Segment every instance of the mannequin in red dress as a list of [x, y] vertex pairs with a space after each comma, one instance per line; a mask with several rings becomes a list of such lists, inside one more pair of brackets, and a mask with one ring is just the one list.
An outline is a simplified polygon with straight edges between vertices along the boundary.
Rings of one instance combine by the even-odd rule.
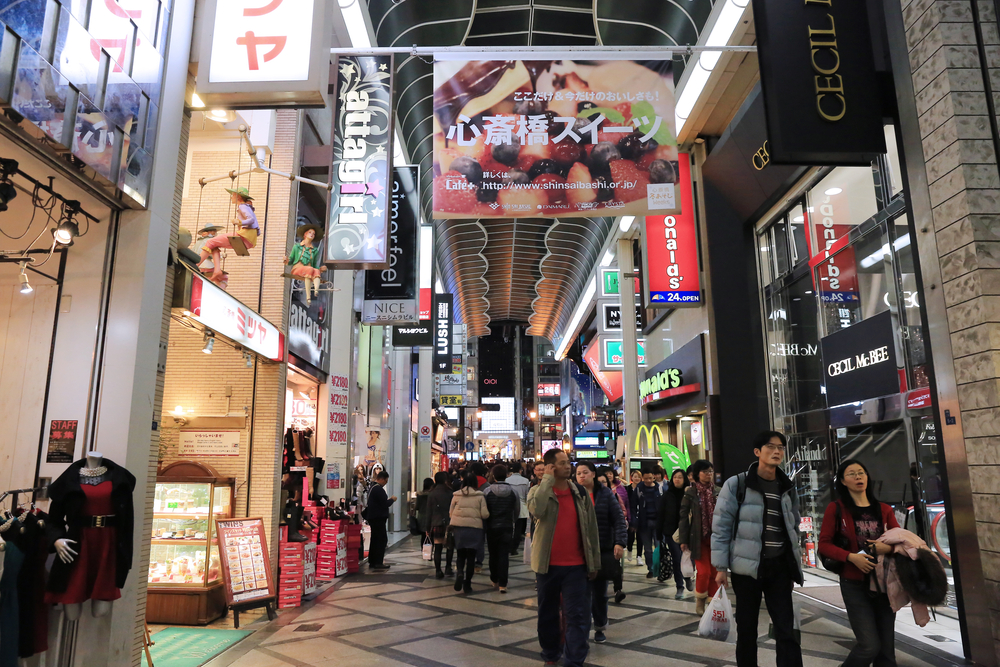
[[[88, 513], [93, 514], [111, 514], [110, 506], [110, 481], [104, 481], [97, 485], [86, 485], [82, 486], [87, 497]], [[58, 557], [65, 563], [72, 563], [80, 553], [72, 548], [78, 541], [63, 538], [56, 540], [54, 547]], [[49, 598], [46, 600], [53, 603], [62, 601], [66, 615], [69, 620], [76, 620], [81, 617], [83, 602], [72, 602]], [[102, 617], [111, 613], [111, 600], [92, 599], [92, 616]], [[81, 469], [81, 477], [86, 474], [82, 470], [96, 472], [102, 467], [103, 455], [97, 452], [92, 452], [87, 455], [87, 462], [85, 468]], [[120, 597], [120, 593], [116, 587], [113, 594], [109, 591], [107, 597]], [[113, 531], [113, 528], [84, 529], [86, 530]], [[105, 582], [96, 582], [94, 588], [102, 588]], [[66, 590], [70, 596], [67, 600], [72, 598], [72, 591]], [[108, 487], [104, 489], [97, 490], [99, 487]], [[97, 555], [88, 553], [90, 557]]]

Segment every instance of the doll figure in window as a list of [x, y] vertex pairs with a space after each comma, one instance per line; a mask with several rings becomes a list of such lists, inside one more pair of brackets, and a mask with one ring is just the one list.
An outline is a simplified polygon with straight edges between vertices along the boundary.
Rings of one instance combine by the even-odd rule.
[[210, 280], [217, 283], [221, 282], [224, 276], [221, 263], [221, 248], [233, 249], [238, 255], [247, 255], [248, 248], [253, 248], [256, 244], [260, 228], [255, 213], [251, 197], [247, 188], [241, 187], [237, 189], [226, 189], [231, 195], [232, 202], [236, 205], [236, 216], [234, 222], [238, 227], [237, 233], [232, 237], [222, 234], [218, 234], [207, 240], [201, 248], [200, 259], [203, 263], [211, 257], [214, 269], [210, 276]]
[[298, 227], [296, 234], [299, 240], [294, 246], [285, 263], [290, 267], [289, 274], [293, 277], [301, 279], [304, 285], [307, 304], [311, 303], [311, 295], [318, 295], [321, 281], [320, 274], [324, 269], [320, 267], [321, 256], [318, 245], [322, 237], [323, 229], [317, 225], [307, 224]]

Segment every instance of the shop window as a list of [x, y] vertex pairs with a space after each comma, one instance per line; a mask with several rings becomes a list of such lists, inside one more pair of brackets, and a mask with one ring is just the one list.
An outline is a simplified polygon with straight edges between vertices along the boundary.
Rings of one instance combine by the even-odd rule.
[[805, 209], [804, 204], [800, 203], [795, 205], [790, 209], [787, 217], [788, 221], [788, 234], [790, 242], [791, 260], [791, 266], [798, 266], [800, 263], [809, 259], [808, 244], [807, 239], [805, 219]]
[[833, 247], [837, 240], [848, 234], [852, 228], [874, 216], [878, 210], [873, 172], [870, 167], [839, 167], [834, 169], [808, 192], [807, 220], [811, 254], [815, 256]]
[[891, 276], [887, 264], [890, 260], [891, 251], [888, 240], [881, 228], [877, 228], [816, 264], [814, 272], [814, 279], [819, 298], [823, 326], [822, 335], [826, 336], [889, 309], [890, 305], [889, 291]]
[[925, 334], [921, 319], [920, 293], [915, 268], [914, 247], [910, 240], [908, 215], [897, 216], [888, 228], [893, 237], [892, 247], [895, 251], [892, 255], [898, 286], [898, 296], [887, 300], [898, 315], [902, 337], [902, 344], [910, 372], [908, 379], [910, 389], [929, 387], [929, 373]]
[[804, 273], [797, 279], [793, 280], [785, 287], [767, 290], [766, 328], [768, 364], [771, 377], [771, 398], [773, 413], [777, 418], [826, 407], [821, 387], [823, 378], [819, 341], [819, 332], [812, 279], [808, 273]]

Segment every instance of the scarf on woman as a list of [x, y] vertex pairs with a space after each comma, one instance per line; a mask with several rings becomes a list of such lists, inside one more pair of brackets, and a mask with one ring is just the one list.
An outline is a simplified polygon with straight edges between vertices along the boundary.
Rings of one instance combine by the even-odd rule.
[[712, 525], [716, 500], [713, 484], [706, 485], [696, 482], [695, 487], [698, 495], [701, 512], [701, 531], [703, 537], [709, 537], [712, 532]]

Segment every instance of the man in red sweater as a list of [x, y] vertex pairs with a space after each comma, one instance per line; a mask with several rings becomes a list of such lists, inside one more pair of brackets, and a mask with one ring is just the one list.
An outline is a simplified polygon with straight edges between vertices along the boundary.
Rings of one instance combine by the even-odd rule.
[[[564, 655], [564, 667], [582, 667], [589, 650], [588, 640], [591, 626], [591, 605], [589, 581], [595, 578], [601, 565], [596, 515], [593, 503], [584, 489], [571, 480], [573, 471], [567, 454], [561, 450], [550, 450], [544, 455], [545, 474], [540, 483], [528, 492], [528, 510], [537, 519], [532, 544], [532, 568], [536, 575], [538, 602], [538, 636], [545, 664], [555, 664]], [[565, 620], [565, 646], [562, 646], [560, 624], [560, 599]]]

